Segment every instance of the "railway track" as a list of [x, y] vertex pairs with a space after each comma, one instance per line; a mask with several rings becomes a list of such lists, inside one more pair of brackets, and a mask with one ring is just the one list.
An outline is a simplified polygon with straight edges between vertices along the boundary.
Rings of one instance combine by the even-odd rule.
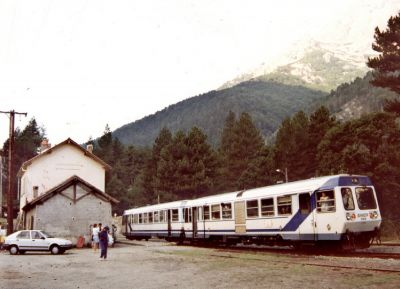
[[[278, 260], [280, 261], [276, 263], [283, 264], [291, 264], [291, 265], [295, 264], [305, 266], [321, 267], [344, 270], [355, 270], [360, 271], [358, 270], [369, 271], [377, 272], [392, 273], [400, 273], [400, 269], [395, 269], [375, 268], [367, 267], [355, 266], [351, 266], [335, 265], [318, 263], [314, 262], [294, 261], [286, 261]], [[210, 256], [214, 257], [223, 258], [240, 258], [239, 256], [225, 255], [211, 254]], [[256, 258], [246, 258], [246, 260], [265, 262], [265, 259], [254, 257]]]
[[277, 248], [273, 247], [251, 247], [245, 246], [227, 247], [223, 248], [215, 246], [214, 248], [222, 251], [243, 252], [266, 253], [275, 253], [291, 255], [296, 256], [313, 256], [317, 255], [322, 256], [341, 257], [358, 258], [370, 258], [389, 259], [400, 260], [400, 253], [392, 252], [368, 252], [367, 250], [363, 250], [352, 252], [345, 252], [334, 250], [311, 248], [300, 250], [296, 250], [289, 247], [285, 248], [281, 247]]
[[[400, 260], [400, 253], [389, 253], [365, 252], [367, 251], [359, 252], [344, 252], [315, 250], [296, 250], [289, 248], [284, 248], [264, 247], [260, 248], [254, 247], [242, 247], [231, 247], [227, 248], [215, 247], [220, 254], [212, 254], [211, 256], [223, 258], [241, 258], [239, 254], [237, 255], [234, 253], [242, 253], [244, 252], [254, 254], [254, 257], [246, 258], [246, 260], [265, 262], [265, 259], [259, 254], [276, 254], [289, 256], [294, 258], [292, 260], [288, 261], [279, 260], [279, 263], [292, 264], [296, 264], [304, 266], [322, 267], [331, 268], [335, 270], [358, 270], [378, 272], [389, 273], [400, 273], [400, 267], [396, 268], [372, 267], [344, 265], [340, 264], [341, 265], [322, 263], [309, 258], [312, 256], [335, 257], [348, 258], [364, 258], [369, 259], [373, 258], [386, 259]], [[227, 252], [230, 255], [226, 255]]]

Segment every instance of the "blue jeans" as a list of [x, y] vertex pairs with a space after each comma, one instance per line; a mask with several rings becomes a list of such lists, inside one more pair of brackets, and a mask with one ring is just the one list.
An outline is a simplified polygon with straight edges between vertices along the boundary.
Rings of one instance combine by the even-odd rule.
[[103, 256], [105, 260], [107, 258], [107, 254], [108, 244], [104, 244], [103, 242], [100, 242], [100, 247], [101, 253], [100, 258], [103, 258]]

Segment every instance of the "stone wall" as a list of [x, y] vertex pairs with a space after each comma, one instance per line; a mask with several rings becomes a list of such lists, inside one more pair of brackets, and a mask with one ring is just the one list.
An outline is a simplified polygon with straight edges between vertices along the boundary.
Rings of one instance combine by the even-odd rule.
[[36, 211], [34, 223], [34, 228], [37, 229], [43, 230], [56, 237], [61, 237], [71, 240], [75, 245], [79, 236], [83, 236], [85, 239], [85, 243], [91, 242], [90, 230], [92, 225], [95, 223], [102, 223], [104, 227], [106, 225], [111, 226], [112, 222], [111, 207], [110, 203], [99, 198], [93, 194], [89, 194], [78, 200], [76, 202], [60, 194], [57, 194], [40, 205], [36, 205]]

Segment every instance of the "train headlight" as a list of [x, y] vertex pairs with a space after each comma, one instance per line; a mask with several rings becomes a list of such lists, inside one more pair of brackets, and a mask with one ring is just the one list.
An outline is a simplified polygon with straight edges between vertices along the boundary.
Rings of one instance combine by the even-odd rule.
[[355, 213], [346, 213], [346, 218], [348, 221], [353, 220], [357, 219], [356, 218], [356, 217]]
[[376, 211], [372, 211], [374, 212], [370, 212], [369, 215], [371, 219], [375, 219], [378, 218], [378, 212]]

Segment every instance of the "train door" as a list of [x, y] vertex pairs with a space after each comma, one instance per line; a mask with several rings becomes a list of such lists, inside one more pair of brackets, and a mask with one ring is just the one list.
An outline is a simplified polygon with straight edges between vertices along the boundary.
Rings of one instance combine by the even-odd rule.
[[192, 236], [193, 238], [197, 238], [198, 230], [197, 231], [198, 214], [197, 207], [192, 207], [192, 230], [193, 234]]
[[311, 199], [310, 193], [302, 193], [298, 195], [299, 207], [299, 213], [300, 215], [299, 220], [301, 220], [301, 223], [299, 227], [299, 238], [302, 240], [308, 240], [312, 241], [315, 240], [315, 236], [314, 217], [312, 207], [312, 197]]
[[246, 232], [246, 211], [245, 202], [243, 201], [239, 201], [234, 203], [235, 217], [235, 233], [240, 234], [245, 234]]
[[167, 210], [167, 214], [168, 230], [168, 237], [171, 237], [171, 210]]
[[122, 231], [123, 235], [127, 236], [128, 230], [128, 226], [127, 222], [128, 224], [127, 220], [128, 216], [127, 215], [123, 215], [122, 220]]
[[335, 217], [336, 211], [336, 205], [335, 194], [334, 190], [325, 190], [321, 191], [316, 191], [315, 194], [316, 209], [315, 212], [315, 223], [316, 227], [315, 230], [316, 236], [316, 240], [335, 240], [340, 237], [336, 232], [337, 228], [336, 227]]

